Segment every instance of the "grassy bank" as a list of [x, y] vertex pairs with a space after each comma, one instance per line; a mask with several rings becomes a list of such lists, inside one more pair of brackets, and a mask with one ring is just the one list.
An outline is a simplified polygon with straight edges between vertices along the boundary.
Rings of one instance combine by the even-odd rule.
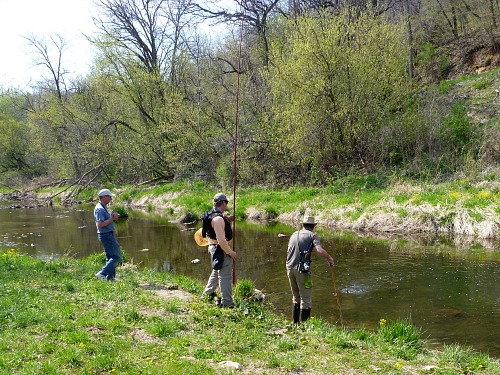
[[[419, 332], [410, 322], [388, 322], [381, 319], [376, 333], [361, 329], [345, 330], [314, 318], [296, 328], [284, 317], [275, 315], [270, 302], [262, 304], [247, 299], [253, 287], [249, 281], [241, 279], [235, 288], [235, 297], [238, 307], [234, 309], [221, 309], [199, 298], [203, 285], [182, 276], [137, 269], [129, 263], [118, 269], [119, 282], [99, 282], [92, 276], [105, 260], [102, 255], [76, 260], [68, 257], [52, 260], [34, 259], [9, 250], [0, 254], [0, 279], [3, 286], [0, 290], [0, 374], [229, 374], [234, 373], [257, 374], [275, 374], [292, 373], [317, 374], [500, 374], [500, 362], [464, 347], [449, 346], [438, 352], [427, 350]], [[235, 371], [226, 361], [235, 362], [242, 367]]]
[[[356, 176], [335, 180], [325, 187], [292, 187], [288, 189], [237, 188], [236, 213], [238, 217], [249, 219], [274, 219], [289, 224], [296, 224], [305, 213], [315, 215], [322, 225], [329, 228], [346, 229], [377, 233], [450, 233], [471, 236], [479, 239], [496, 240], [500, 235], [500, 183], [493, 173], [478, 180], [464, 178], [440, 183], [424, 183], [383, 175]], [[234, 202], [232, 187], [213, 187], [200, 182], [178, 182], [144, 187], [117, 187], [115, 204], [167, 215], [177, 220], [189, 213], [196, 218], [209, 208], [212, 197], [218, 191], [225, 191]], [[88, 189], [81, 197], [84, 201], [96, 196], [97, 189]], [[42, 194], [56, 194], [56, 189], [43, 189]]]

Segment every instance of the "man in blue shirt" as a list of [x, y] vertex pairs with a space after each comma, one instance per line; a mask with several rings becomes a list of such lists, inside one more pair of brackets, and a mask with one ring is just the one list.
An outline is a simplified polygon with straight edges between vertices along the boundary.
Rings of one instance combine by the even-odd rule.
[[103, 245], [106, 258], [106, 264], [95, 276], [99, 279], [105, 281], [114, 281], [116, 273], [116, 265], [123, 259], [120, 250], [120, 246], [116, 239], [114, 234], [115, 228], [114, 223], [120, 216], [119, 214], [114, 212], [110, 213], [107, 206], [111, 201], [114, 195], [107, 189], [103, 189], [98, 192], [99, 199], [99, 203], [97, 203], [94, 210], [94, 214], [99, 241]]

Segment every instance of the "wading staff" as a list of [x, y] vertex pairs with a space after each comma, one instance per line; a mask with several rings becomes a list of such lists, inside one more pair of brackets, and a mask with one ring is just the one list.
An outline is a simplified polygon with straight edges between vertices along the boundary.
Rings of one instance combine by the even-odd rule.
[[[237, 151], [238, 135], [239, 113], [239, 99], [240, 85], [241, 65], [242, 43], [243, 30], [244, 12], [242, 3], [241, 8], [241, 19], [240, 36], [238, 58], [237, 84], [236, 97], [236, 107], [235, 124], [234, 145], [233, 168], [233, 218], [234, 216], [233, 225], [233, 251], [236, 251], [236, 197], [237, 175]], [[232, 260], [232, 282], [234, 286], [236, 283], [236, 263], [234, 257]]]
[[337, 291], [335, 276], [334, 271], [334, 265], [330, 265], [332, 278], [333, 280], [334, 287], [335, 293], [336, 298], [339, 311], [340, 320], [342, 328], [344, 328], [344, 323], [342, 313], [341, 306], [339, 298], [339, 295]]

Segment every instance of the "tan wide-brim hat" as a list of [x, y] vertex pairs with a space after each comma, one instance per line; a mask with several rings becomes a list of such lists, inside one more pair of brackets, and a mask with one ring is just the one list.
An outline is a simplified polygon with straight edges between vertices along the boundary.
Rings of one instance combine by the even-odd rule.
[[209, 245], [208, 240], [206, 237], [202, 237], [202, 228], [199, 228], [194, 234], [194, 239], [198, 246], [207, 246]]
[[313, 216], [304, 216], [303, 220], [303, 224], [307, 224], [314, 225], [316, 224], [315, 219], [315, 217]]

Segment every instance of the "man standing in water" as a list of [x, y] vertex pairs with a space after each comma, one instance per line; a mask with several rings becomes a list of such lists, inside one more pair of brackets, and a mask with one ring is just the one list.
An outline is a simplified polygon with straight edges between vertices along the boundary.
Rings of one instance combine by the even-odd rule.
[[334, 262], [333, 258], [322, 248], [316, 233], [313, 232], [316, 224], [314, 216], [305, 216], [303, 219], [303, 230], [299, 230], [293, 233], [289, 239], [286, 263], [287, 273], [293, 297], [293, 322], [305, 321], [310, 317], [312, 301], [312, 286], [310, 277], [310, 269], [312, 246], [323, 257], [327, 259], [329, 265], [333, 266]]
[[116, 269], [116, 265], [123, 259], [120, 250], [120, 246], [116, 239], [114, 234], [115, 228], [114, 223], [120, 216], [119, 214], [114, 212], [110, 213], [107, 206], [114, 195], [107, 189], [103, 189], [98, 192], [99, 202], [95, 207], [94, 214], [98, 235], [99, 242], [103, 245], [106, 258], [106, 264], [95, 276], [99, 279], [105, 281], [115, 281]]
[[203, 296], [207, 296], [212, 301], [216, 296], [215, 291], [218, 285], [221, 291], [222, 297], [220, 304], [221, 307], [234, 308], [234, 303], [232, 297], [232, 262], [236, 257], [236, 252], [232, 250], [228, 243], [232, 238], [232, 231], [230, 221], [234, 221], [234, 217], [228, 217], [224, 216], [228, 203], [227, 197], [221, 193], [217, 193], [213, 199], [213, 209], [203, 215], [203, 224], [202, 237], [208, 237], [209, 246], [208, 250], [211, 255], [212, 261], [212, 270], [209, 279], [203, 292]]

